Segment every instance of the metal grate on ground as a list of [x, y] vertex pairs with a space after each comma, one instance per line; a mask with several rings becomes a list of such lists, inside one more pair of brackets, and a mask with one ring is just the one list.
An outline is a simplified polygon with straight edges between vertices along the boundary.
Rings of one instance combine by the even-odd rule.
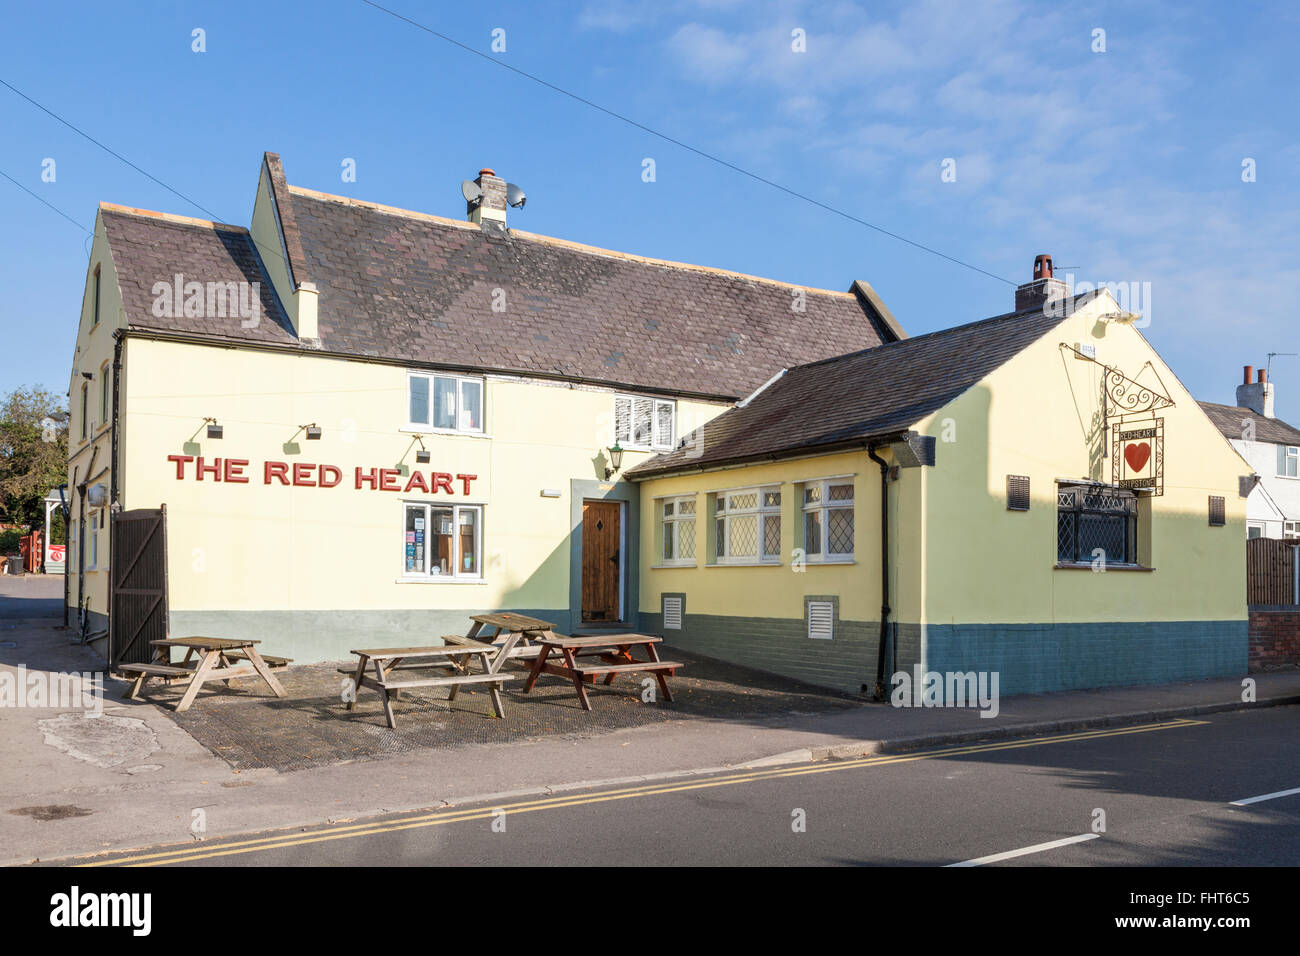
[[345, 678], [337, 672], [338, 663], [293, 666], [276, 674], [288, 694], [283, 700], [270, 696], [260, 681], [244, 678], [200, 696], [189, 711], [178, 714], [168, 708], [180, 693], [163, 693], [154, 698], [185, 731], [236, 769], [272, 768], [283, 772], [426, 750], [447, 750], [492, 743], [506, 743], [560, 737], [589, 737], [660, 722], [706, 718], [748, 720], [863, 706], [856, 698], [734, 665], [692, 655], [677, 648], [662, 648], [662, 656], [687, 665], [670, 681], [676, 701], [641, 702], [641, 675], [622, 675], [612, 687], [588, 686], [593, 711], [583, 712], [570, 682], [545, 674], [530, 694], [521, 694], [522, 680], [508, 683], [504, 692], [506, 719], [491, 717], [491, 699], [487, 691], [463, 687], [453, 708], [448, 706], [445, 689], [406, 690], [393, 703], [398, 725], [395, 731], [386, 726], [378, 694], [362, 688], [353, 712], [345, 712], [342, 693]]

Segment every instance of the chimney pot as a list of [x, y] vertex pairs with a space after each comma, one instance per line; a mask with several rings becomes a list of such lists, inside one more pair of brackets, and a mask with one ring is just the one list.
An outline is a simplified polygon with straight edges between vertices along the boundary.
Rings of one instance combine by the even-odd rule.
[[1243, 384], [1247, 385], [1251, 384], [1254, 372], [1254, 367], [1251, 365], [1245, 365], [1243, 368]]
[[1259, 369], [1257, 373], [1257, 380], [1259, 384], [1266, 384], [1266, 369]]
[[1033, 271], [1033, 279], [1038, 280], [1046, 278], [1051, 278], [1053, 274], [1052, 256], [1045, 254], [1038, 254], [1035, 259]]
[[481, 176], [485, 175], [492, 176], [496, 175], [494, 171], [490, 168], [485, 167], [480, 169], [479, 174]]

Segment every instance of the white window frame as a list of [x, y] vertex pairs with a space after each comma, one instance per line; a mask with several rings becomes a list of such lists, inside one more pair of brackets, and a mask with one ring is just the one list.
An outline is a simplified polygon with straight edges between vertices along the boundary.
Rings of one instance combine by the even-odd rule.
[[[448, 582], [480, 582], [484, 580], [483, 566], [484, 516], [485, 507], [481, 504], [417, 501], [402, 501], [401, 509], [400, 532], [405, 547], [406, 520], [408, 509], [422, 509], [425, 526], [424, 531], [425, 535], [423, 557], [424, 570], [407, 571], [404, 548], [400, 567], [402, 580], [411, 581]], [[432, 509], [452, 509], [453, 539], [455, 546], [451, 574], [434, 573], [430, 550]], [[463, 554], [459, 530], [462, 512], [474, 512], [476, 516], [474, 545], [476, 558], [476, 573], [462, 572]]]
[[[699, 547], [698, 502], [695, 494], [659, 498], [658, 509], [662, 535], [659, 552], [659, 563], [663, 566], [696, 566]], [[680, 541], [680, 526], [688, 522], [694, 526], [695, 536], [692, 555], [685, 557], [681, 556]], [[671, 539], [674, 557], [670, 559], [663, 556], [663, 543]], [[682, 502], [689, 502], [697, 509], [688, 515], [681, 514], [681, 506]], [[664, 512], [667, 505], [673, 506], [673, 512], [671, 516]]]
[[[782, 495], [782, 488], [779, 484], [740, 488], [717, 492], [714, 497], [713, 519], [715, 532], [713, 561], [717, 565], [755, 565], [780, 563], [780, 552], [770, 553], [765, 551], [765, 527], [767, 517], [776, 517], [779, 525], [782, 518], [782, 496], [775, 505], [765, 503], [767, 494]], [[730, 536], [731, 519], [746, 516], [755, 516], [757, 538], [755, 555], [735, 557], [731, 555]], [[731, 502], [733, 498], [754, 493], [756, 502], [753, 508], [733, 508]], [[719, 545], [725, 543], [724, 554], [718, 554]]]
[[[485, 431], [486, 405], [486, 383], [484, 377], [458, 375], [449, 373], [408, 371], [405, 397], [406, 405], [404, 417], [407, 421], [406, 428], [427, 433], [468, 434], [481, 434]], [[438, 427], [433, 424], [435, 413], [436, 379], [456, 381], [456, 428]], [[428, 393], [428, 420], [423, 422], [411, 420], [412, 382], [416, 379], [426, 380]], [[468, 424], [464, 398], [464, 386], [471, 383], [479, 387], [480, 422], [475, 426]]]
[[89, 433], [89, 424], [88, 420], [89, 406], [89, 395], [88, 391], [89, 383], [83, 381], [81, 389], [80, 418], [80, 437], [82, 441], [87, 440]]
[[1282, 446], [1285, 450], [1282, 456], [1282, 466], [1277, 472], [1278, 477], [1300, 477], [1300, 447], [1294, 446]]
[[90, 555], [86, 570], [95, 570], [98, 566], [98, 550], [100, 519], [100, 515], [99, 511], [92, 511], [90, 518], [90, 526], [91, 530], [90, 539]]
[[101, 417], [99, 422], [101, 426], [108, 424], [111, 414], [111, 394], [110, 390], [111, 380], [111, 368], [106, 362], [100, 369], [100, 413]]
[[[833, 552], [829, 551], [830, 539], [830, 512], [838, 510], [854, 511], [856, 498], [856, 481], [851, 477], [806, 480], [799, 487], [801, 528], [804, 536], [803, 548], [805, 561], [811, 563], [828, 563], [847, 562], [855, 560], [854, 551], [844, 552]], [[806, 539], [807, 529], [807, 515], [812, 512], [820, 512], [818, 553], [811, 552]], [[834, 501], [830, 500], [830, 487], [848, 485], [853, 492], [854, 497]], [[808, 503], [807, 494], [809, 488], [820, 489], [820, 500]], [[856, 534], [856, 514], [854, 514], [854, 529]]]
[[1283, 540], [1289, 540], [1300, 539], [1300, 521], [1284, 520], [1283, 525]]
[[[613, 442], [623, 449], [638, 451], [663, 451], [673, 449], [676, 433], [676, 401], [641, 395], [619, 393], [614, 396], [613, 421], [612, 426]], [[637, 403], [647, 403], [650, 410], [650, 442], [638, 442], [634, 440]], [[628, 409], [626, 418], [627, 429], [625, 434], [620, 434], [619, 421], [619, 408], [621, 403], [627, 403]], [[668, 435], [664, 435], [660, 427], [659, 410], [665, 407], [669, 410], [669, 420]]]

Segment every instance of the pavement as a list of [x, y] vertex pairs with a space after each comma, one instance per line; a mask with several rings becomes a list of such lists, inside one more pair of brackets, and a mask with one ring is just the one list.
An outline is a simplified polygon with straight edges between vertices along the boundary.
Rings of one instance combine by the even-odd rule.
[[[997, 718], [982, 718], [976, 710], [941, 708], [902, 709], [797, 691], [788, 707], [734, 714], [696, 714], [579, 734], [568, 732], [447, 748], [409, 747], [386, 757], [381, 753], [293, 770], [233, 766], [189, 733], [166, 706], [122, 702], [120, 681], [104, 677], [103, 717], [88, 719], [68, 707], [18, 707], [4, 710], [0, 742], [0, 863], [15, 863], [172, 841], [187, 842], [264, 829], [309, 826], [395, 812], [523, 797], [599, 786], [701, 776], [735, 768], [760, 767], [897, 752], [961, 742], [1124, 725], [1300, 702], [1300, 670], [1254, 675], [1256, 700], [1243, 703], [1242, 678], [1003, 698]], [[0, 672], [102, 672], [103, 662], [58, 625], [61, 579], [0, 578]], [[377, 725], [368, 732], [383, 746], [387, 730]]]

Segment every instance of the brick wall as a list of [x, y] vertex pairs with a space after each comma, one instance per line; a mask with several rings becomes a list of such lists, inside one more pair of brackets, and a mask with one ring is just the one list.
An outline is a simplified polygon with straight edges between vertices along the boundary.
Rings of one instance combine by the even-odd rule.
[[1249, 611], [1249, 668], [1251, 672], [1258, 672], [1300, 666], [1300, 607], [1274, 607], [1252, 606]]

